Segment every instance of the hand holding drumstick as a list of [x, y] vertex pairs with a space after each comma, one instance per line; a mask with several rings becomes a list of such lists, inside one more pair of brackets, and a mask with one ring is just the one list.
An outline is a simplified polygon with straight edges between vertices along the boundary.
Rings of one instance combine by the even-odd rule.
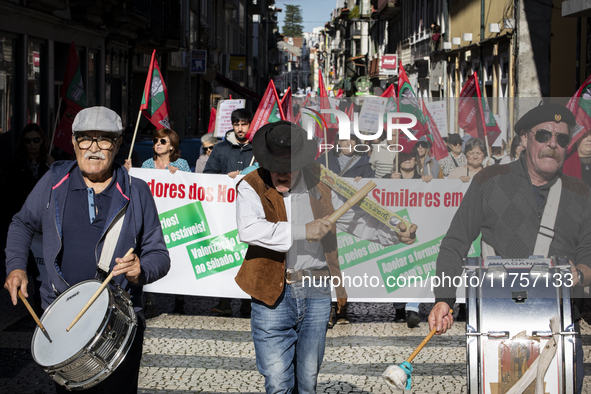
[[128, 280], [133, 283], [138, 283], [141, 270], [139, 259], [135, 254], [132, 254], [134, 249], [131, 247], [124, 257], [116, 259], [117, 265], [108, 276], [88, 302], [78, 314], [66, 330], [69, 332], [70, 330], [79, 320], [99, 296], [114, 276], [125, 273]]

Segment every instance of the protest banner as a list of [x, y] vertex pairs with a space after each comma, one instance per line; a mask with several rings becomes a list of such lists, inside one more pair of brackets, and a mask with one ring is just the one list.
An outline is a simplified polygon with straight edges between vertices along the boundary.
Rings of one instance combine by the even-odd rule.
[[220, 100], [217, 106], [215, 120], [215, 130], [214, 135], [219, 138], [224, 137], [227, 131], [232, 129], [231, 115], [234, 110], [238, 109], [245, 108], [245, 99], [237, 99], [233, 100], [231, 99], [229, 100]]
[[[225, 175], [196, 174], [177, 171], [174, 175], [164, 171], [132, 168], [131, 174], [147, 182], [154, 197], [159, 214], [165, 241], [170, 253], [172, 263], [169, 275], [145, 287], [147, 292], [166, 293], [217, 297], [248, 298], [236, 284], [234, 280], [248, 247], [240, 241], [237, 233], [235, 203], [237, 198], [235, 187], [240, 177], [233, 179]], [[343, 232], [338, 232], [339, 260], [350, 301], [376, 302], [411, 301], [428, 302], [434, 300], [428, 280], [435, 275], [435, 263], [441, 241], [469, 185], [458, 180], [432, 181], [375, 179], [377, 186], [369, 195], [375, 202], [418, 226], [417, 241], [411, 245], [401, 244], [386, 246], [362, 240]], [[424, 287], [410, 287], [412, 281], [424, 280]], [[480, 249], [476, 241], [470, 255], [479, 255]], [[353, 178], [345, 180], [355, 186]]]
[[359, 116], [358, 125], [358, 129], [361, 133], [370, 135], [378, 133], [380, 130], [380, 125], [386, 113], [386, 106], [389, 100], [387, 97], [366, 96], [363, 103]]

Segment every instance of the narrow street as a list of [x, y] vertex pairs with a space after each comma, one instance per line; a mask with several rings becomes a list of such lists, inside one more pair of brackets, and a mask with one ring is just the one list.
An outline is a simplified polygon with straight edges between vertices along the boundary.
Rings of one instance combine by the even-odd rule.
[[[238, 317], [239, 301], [233, 300], [234, 317], [211, 317], [211, 309], [217, 302], [212, 298], [187, 297], [186, 315], [173, 315], [174, 295], [157, 295], [158, 316], [149, 319], [145, 339], [138, 393], [264, 393], [264, 380], [256, 369], [255, 354], [250, 332], [250, 320]], [[391, 304], [352, 303], [349, 310], [351, 325], [339, 325], [328, 331], [325, 356], [318, 382], [318, 393], [392, 393], [380, 376], [389, 364], [401, 364], [428, 333], [427, 322], [422, 322], [419, 328], [409, 329], [405, 323], [394, 323], [394, 310]], [[0, 392], [7, 394], [45, 394], [54, 392], [53, 383], [31, 357], [30, 344], [34, 323], [22, 304], [12, 308], [6, 290], [0, 291], [0, 312], [3, 317], [0, 328]], [[455, 324], [451, 331], [440, 337], [434, 337], [413, 362], [413, 384], [409, 393], [466, 393], [466, 350], [463, 324]], [[583, 341], [586, 361], [591, 357], [591, 327], [583, 322]], [[583, 393], [591, 394], [591, 364], [587, 362], [585, 383]], [[428, 305], [422, 305], [420, 316], [425, 320]]]

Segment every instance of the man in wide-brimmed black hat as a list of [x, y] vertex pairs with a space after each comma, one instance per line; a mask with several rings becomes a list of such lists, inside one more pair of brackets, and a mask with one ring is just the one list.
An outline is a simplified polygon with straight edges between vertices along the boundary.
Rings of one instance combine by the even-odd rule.
[[[591, 281], [591, 195], [589, 186], [579, 179], [562, 174], [561, 170], [576, 123], [573, 113], [564, 106], [556, 104], [546, 104], [534, 108], [525, 114], [515, 125], [515, 130], [521, 137], [521, 144], [526, 149], [519, 159], [509, 164], [487, 167], [475, 175], [466, 193], [446, 235], [442, 241], [437, 261], [437, 276], [441, 278], [442, 274], [452, 278], [462, 274], [462, 259], [466, 257], [473, 241], [482, 233], [483, 257], [500, 256], [505, 259], [526, 259], [534, 255], [567, 257], [570, 261], [573, 287], [571, 291], [575, 294]], [[429, 316], [430, 329], [437, 328], [437, 334], [443, 333], [453, 325], [453, 318], [449, 311], [455, 301], [455, 288], [435, 288], [436, 303]], [[583, 366], [582, 349], [578, 338], [577, 382], [579, 394], [582, 387]], [[555, 217], [554, 228], [543, 226], [546, 210]], [[575, 310], [572, 317], [576, 320], [581, 318]]]
[[[237, 222], [240, 239], [250, 246], [235, 281], [252, 299], [251, 325], [258, 370], [265, 378], [265, 385], [267, 393], [284, 392], [315, 393], [317, 376], [323, 358], [327, 325], [331, 310], [331, 295], [330, 280], [321, 279], [340, 276], [336, 234], [336, 227], [360, 238], [376, 242], [392, 244], [403, 242], [409, 244], [415, 241], [416, 224], [407, 230], [404, 223], [399, 223], [400, 234], [395, 233], [372, 217], [356, 209], [349, 210], [333, 225], [326, 218], [345, 202], [319, 180], [319, 166], [313, 162], [317, 151], [316, 141], [307, 138], [307, 132], [296, 125], [283, 121], [265, 125], [255, 133], [252, 143], [254, 154], [261, 168], [247, 175], [237, 186]], [[346, 303], [346, 293], [342, 287], [336, 287], [338, 303]]]

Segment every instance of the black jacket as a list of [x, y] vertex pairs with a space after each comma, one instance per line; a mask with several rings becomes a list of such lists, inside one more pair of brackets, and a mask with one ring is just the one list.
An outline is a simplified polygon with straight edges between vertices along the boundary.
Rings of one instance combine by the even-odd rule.
[[203, 173], [216, 174], [226, 174], [238, 170], [242, 170], [249, 166], [250, 166], [253, 155], [252, 147], [250, 143], [242, 145], [238, 143], [233, 130], [231, 130], [226, 133], [225, 140], [215, 146], [210, 156], [204, 169]]

